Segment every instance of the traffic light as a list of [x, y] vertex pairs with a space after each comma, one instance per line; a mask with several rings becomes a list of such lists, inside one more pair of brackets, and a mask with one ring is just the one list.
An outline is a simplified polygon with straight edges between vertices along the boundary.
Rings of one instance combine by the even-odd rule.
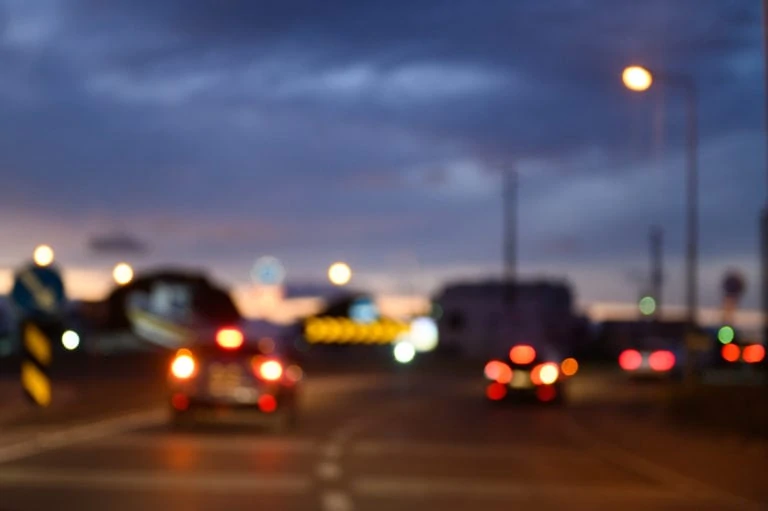
[[725, 344], [729, 344], [734, 340], [735, 336], [735, 331], [731, 326], [725, 325], [718, 330], [717, 337], [720, 343]]
[[642, 315], [648, 316], [652, 315], [656, 310], [656, 302], [654, 298], [650, 296], [645, 296], [641, 298], [638, 304], [638, 307]]

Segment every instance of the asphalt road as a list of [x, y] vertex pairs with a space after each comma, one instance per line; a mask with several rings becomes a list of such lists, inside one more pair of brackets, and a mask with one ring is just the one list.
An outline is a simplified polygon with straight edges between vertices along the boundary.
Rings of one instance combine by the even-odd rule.
[[[567, 406], [533, 406], [514, 402], [494, 407], [483, 400], [480, 383], [469, 376], [430, 370], [318, 376], [308, 380], [303, 397], [301, 421], [293, 431], [274, 435], [249, 424], [206, 425], [187, 432], [169, 429], [159, 393], [147, 392], [141, 407], [134, 400], [130, 411], [55, 427], [37, 424], [15, 427], [0, 435], [0, 511], [47, 510], [233, 510], [244, 509], [345, 511], [350, 510], [505, 510], [525, 507], [540, 510], [711, 510], [766, 509], [768, 493], [763, 484], [768, 451], [759, 446], [679, 431], [656, 422], [652, 405], [666, 393], [664, 385], [633, 385], [613, 376], [585, 371], [571, 381], [570, 402]], [[130, 385], [120, 392], [132, 393]]]

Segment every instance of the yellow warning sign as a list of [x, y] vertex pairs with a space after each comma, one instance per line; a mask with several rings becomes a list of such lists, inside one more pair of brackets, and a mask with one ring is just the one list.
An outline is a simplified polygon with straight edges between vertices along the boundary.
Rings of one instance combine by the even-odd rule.
[[33, 363], [26, 361], [22, 363], [21, 379], [23, 387], [30, 397], [37, 405], [45, 407], [49, 406], [51, 402], [51, 387], [49, 378]]
[[40, 364], [47, 367], [51, 363], [52, 353], [52, 348], [49, 340], [38, 327], [32, 324], [27, 324], [24, 333], [24, 345], [29, 354]]
[[324, 317], [320, 318], [311, 318], [306, 321], [304, 331], [305, 340], [312, 344], [324, 343], [333, 344], [389, 344], [395, 342], [398, 336], [409, 331], [410, 327], [407, 323], [384, 319], [370, 323], [357, 323], [346, 317]]

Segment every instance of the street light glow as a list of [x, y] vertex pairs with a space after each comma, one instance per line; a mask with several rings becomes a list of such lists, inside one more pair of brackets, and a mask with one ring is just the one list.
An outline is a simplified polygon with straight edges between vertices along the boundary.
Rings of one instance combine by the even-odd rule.
[[340, 262], [336, 262], [329, 267], [328, 272], [328, 277], [331, 283], [338, 286], [346, 285], [351, 280], [352, 274], [351, 268], [346, 263]]
[[402, 364], [406, 364], [411, 362], [415, 357], [416, 353], [416, 349], [410, 342], [406, 341], [400, 341], [395, 344], [393, 352], [396, 361]]
[[54, 252], [52, 248], [48, 245], [38, 245], [35, 249], [33, 253], [33, 259], [36, 265], [43, 267], [49, 266], [53, 263], [54, 259]]
[[133, 280], [134, 273], [132, 268], [129, 264], [125, 263], [118, 263], [114, 268], [112, 273], [114, 281], [119, 285], [125, 285], [129, 283]]
[[80, 344], [80, 338], [76, 331], [71, 330], [67, 330], [62, 334], [61, 341], [64, 348], [69, 351], [72, 351], [78, 348]]
[[630, 66], [625, 68], [622, 74], [622, 80], [625, 86], [632, 91], [641, 92], [648, 90], [651, 86], [653, 82], [653, 76], [649, 70], [640, 66]]

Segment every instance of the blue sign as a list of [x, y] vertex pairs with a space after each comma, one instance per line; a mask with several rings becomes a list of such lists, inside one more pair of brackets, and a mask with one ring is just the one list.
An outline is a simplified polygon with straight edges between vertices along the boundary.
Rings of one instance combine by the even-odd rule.
[[374, 301], [369, 298], [359, 298], [353, 302], [349, 310], [349, 315], [352, 320], [359, 323], [374, 323], [379, 317], [379, 311]]
[[33, 265], [22, 270], [16, 274], [11, 294], [11, 299], [22, 314], [29, 315], [35, 314], [56, 315], [62, 311], [65, 301], [65, 294], [63, 282], [58, 272], [53, 267], [41, 267]]
[[274, 286], [282, 284], [285, 278], [285, 270], [282, 264], [276, 257], [266, 256], [257, 260], [252, 269], [251, 274], [253, 280], [259, 284], [269, 286]]

